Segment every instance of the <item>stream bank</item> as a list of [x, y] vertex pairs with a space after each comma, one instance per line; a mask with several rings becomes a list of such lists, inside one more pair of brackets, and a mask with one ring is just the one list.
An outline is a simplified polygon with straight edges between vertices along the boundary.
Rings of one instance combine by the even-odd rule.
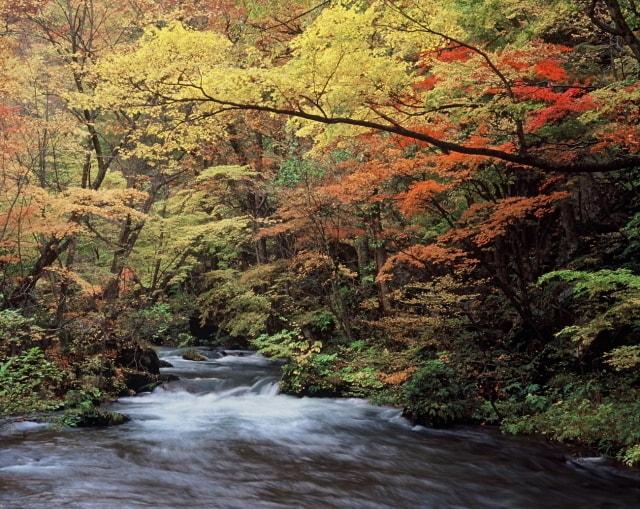
[[591, 508], [631, 508], [640, 500], [640, 483], [600, 459], [569, 459], [561, 448], [554, 445], [473, 429], [436, 430], [413, 426], [395, 409], [376, 407], [358, 399], [298, 398], [278, 393], [279, 365], [250, 352], [232, 351], [226, 356], [198, 362], [183, 360], [178, 350], [162, 349], [161, 358], [174, 366], [161, 371], [181, 377], [151, 392], [121, 399], [108, 409], [124, 413], [132, 419], [119, 427], [55, 430], [27, 423], [0, 438], [3, 453], [0, 459], [0, 507], [39, 509], [64, 506], [73, 509], [101, 509], [260, 508], [499, 508], [538, 509], [543, 501], [547, 509], [578, 507], [588, 501]]

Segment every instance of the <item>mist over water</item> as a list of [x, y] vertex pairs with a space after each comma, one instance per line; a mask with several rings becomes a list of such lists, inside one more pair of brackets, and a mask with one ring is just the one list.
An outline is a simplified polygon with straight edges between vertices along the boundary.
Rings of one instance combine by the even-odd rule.
[[361, 400], [299, 398], [278, 394], [279, 365], [257, 355], [239, 351], [205, 362], [184, 361], [176, 350], [163, 350], [160, 356], [175, 366], [164, 370], [182, 377], [150, 393], [119, 400], [112, 408], [131, 417], [130, 423], [106, 429], [53, 430], [27, 423], [0, 430], [0, 509], [88, 509], [337, 508], [493, 508], [640, 508], [640, 483], [597, 460], [569, 461], [559, 447], [537, 441], [507, 437], [477, 429], [440, 431], [411, 426], [395, 409], [374, 407]]

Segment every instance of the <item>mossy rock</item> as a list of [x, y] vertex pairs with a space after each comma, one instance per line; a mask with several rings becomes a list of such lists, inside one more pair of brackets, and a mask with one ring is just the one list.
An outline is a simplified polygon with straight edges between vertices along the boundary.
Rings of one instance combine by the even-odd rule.
[[206, 361], [209, 359], [206, 356], [197, 350], [193, 349], [188, 349], [190, 350], [186, 350], [182, 353], [182, 357], [184, 360], [195, 361]]
[[144, 371], [124, 370], [124, 382], [127, 388], [128, 389], [136, 393], [151, 391], [161, 382], [159, 375], [149, 373]]
[[130, 420], [129, 416], [116, 412], [103, 410], [99, 408], [95, 407], [91, 409], [80, 411], [69, 411], [62, 419], [62, 423], [68, 426], [75, 427], [104, 427], [124, 424]]

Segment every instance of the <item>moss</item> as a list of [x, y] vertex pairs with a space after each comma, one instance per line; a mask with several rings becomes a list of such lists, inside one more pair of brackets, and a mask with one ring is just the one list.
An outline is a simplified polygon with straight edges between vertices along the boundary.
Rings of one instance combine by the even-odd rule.
[[189, 349], [184, 351], [183, 350], [182, 357], [183, 359], [193, 361], [205, 361], [209, 359], [203, 354], [197, 350], [195, 349]]
[[118, 412], [104, 410], [98, 407], [94, 407], [89, 409], [75, 409], [71, 411], [65, 412], [64, 416], [59, 420], [59, 423], [71, 427], [103, 427], [123, 424], [130, 420], [127, 416]]

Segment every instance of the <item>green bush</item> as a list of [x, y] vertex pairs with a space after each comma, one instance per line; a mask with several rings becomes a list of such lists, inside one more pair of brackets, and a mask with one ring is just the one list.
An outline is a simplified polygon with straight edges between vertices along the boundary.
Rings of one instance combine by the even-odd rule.
[[195, 305], [183, 296], [181, 295], [173, 298], [168, 302], [160, 302], [141, 309], [135, 309], [140, 304], [134, 304], [132, 309], [126, 309], [118, 318], [119, 334], [123, 337], [128, 337], [142, 344], [150, 342], [156, 344], [173, 344], [184, 340], [184, 335], [189, 333], [189, 318], [193, 312]]
[[298, 329], [290, 330], [286, 329], [274, 334], [263, 334], [251, 341], [251, 344], [261, 353], [269, 357], [288, 360], [294, 360], [298, 362], [302, 362], [311, 354], [320, 352], [323, 346], [320, 340], [312, 343], [304, 338]]
[[621, 457], [625, 464], [629, 466], [634, 466], [640, 464], [640, 445], [636, 445], [625, 450]]
[[252, 342], [259, 351], [268, 356], [288, 361], [284, 367], [281, 385], [283, 391], [296, 394], [325, 395], [353, 397], [370, 397], [383, 388], [379, 372], [372, 364], [372, 359], [368, 358], [369, 351], [364, 349], [364, 342], [353, 342], [359, 350], [330, 343], [325, 343], [305, 339], [299, 330], [284, 330], [272, 335], [262, 335]]
[[0, 360], [20, 353], [32, 346], [44, 337], [44, 330], [35, 324], [34, 319], [25, 317], [22, 314], [19, 310], [6, 309], [0, 311]]
[[239, 272], [231, 269], [212, 271], [206, 275], [212, 288], [201, 294], [197, 300], [202, 320], [210, 320], [218, 326], [219, 334], [227, 334], [233, 338], [245, 338], [252, 339], [257, 337], [267, 329], [267, 322], [271, 314], [271, 303], [269, 298], [253, 289], [249, 283], [243, 281]]
[[444, 426], [452, 423], [470, 418], [474, 405], [471, 388], [467, 383], [463, 382], [455, 371], [441, 360], [433, 359], [425, 362], [422, 368], [418, 370], [404, 386], [404, 396], [406, 403], [405, 414], [413, 420], [433, 426]]
[[503, 423], [503, 431], [514, 434], [522, 434], [541, 433], [556, 441], [592, 446], [609, 455], [616, 455], [629, 464], [637, 463], [640, 458], [638, 451], [640, 444], [640, 393], [636, 390], [632, 390], [625, 394], [596, 398], [578, 392], [558, 399], [545, 410], [536, 414], [517, 417], [507, 417]]
[[637, 341], [640, 335], [640, 277], [628, 269], [604, 269], [592, 272], [586, 271], [564, 270], [547, 273], [539, 279], [538, 284], [543, 287], [570, 287], [569, 298], [561, 304], [574, 309], [579, 318], [577, 322], [565, 327], [556, 334], [558, 338], [567, 338], [574, 342], [581, 352], [588, 350], [594, 342], [605, 336], [614, 338], [621, 333], [624, 341]]
[[64, 372], [53, 363], [46, 359], [44, 353], [40, 348], [34, 347], [19, 355], [12, 357], [0, 364], [0, 415], [13, 414], [51, 410], [59, 407], [61, 403], [57, 398], [66, 376]]
[[157, 303], [152, 306], [139, 312], [140, 324], [140, 328], [139, 333], [143, 336], [143, 340], [151, 341], [155, 343], [161, 343], [169, 338], [172, 323], [174, 319], [170, 305], [165, 303]]
[[117, 412], [108, 411], [98, 407], [104, 398], [104, 394], [97, 388], [93, 387], [89, 388], [69, 391], [65, 397], [65, 411], [63, 416], [59, 419], [58, 423], [65, 426], [74, 427], [103, 426], [122, 424], [129, 419], [125, 416]]

